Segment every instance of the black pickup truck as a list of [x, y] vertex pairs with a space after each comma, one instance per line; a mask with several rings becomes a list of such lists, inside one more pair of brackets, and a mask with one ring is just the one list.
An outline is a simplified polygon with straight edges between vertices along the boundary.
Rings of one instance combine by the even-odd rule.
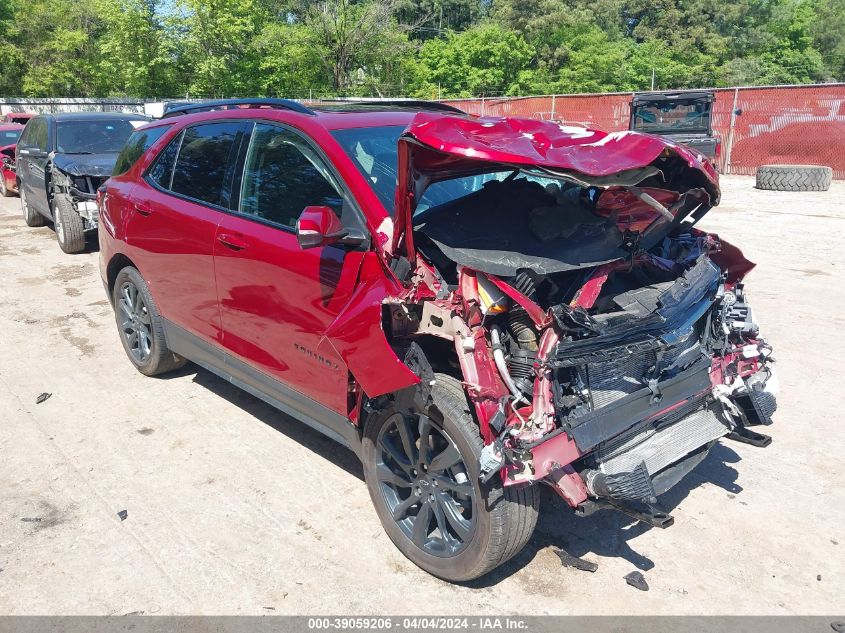
[[631, 116], [629, 129], [662, 136], [695, 149], [715, 163], [719, 160], [721, 140], [713, 133], [711, 119], [712, 106], [715, 101], [715, 94], [711, 91], [651, 92], [634, 94], [631, 105]]

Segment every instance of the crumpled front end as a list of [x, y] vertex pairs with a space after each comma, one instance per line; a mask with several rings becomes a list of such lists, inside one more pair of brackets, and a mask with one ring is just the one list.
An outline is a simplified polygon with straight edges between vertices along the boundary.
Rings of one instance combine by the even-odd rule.
[[[552, 319], [540, 337], [547, 340], [532, 360], [531, 410], [523, 409], [489, 451], [499, 453], [506, 469], [506, 484], [545, 479], [551, 482], [571, 505], [582, 508], [589, 499], [602, 500], [623, 509], [652, 504], [704, 458], [717, 439], [727, 435], [760, 444], [762, 438], [747, 427], [771, 423], [777, 385], [769, 343], [759, 335], [740, 280], [731, 280], [712, 258], [721, 255], [719, 238], [699, 233], [667, 238], [668, 248], [687, 247], [683, 260], [673, 263], [686, 269], [676, 280], [652, 283], [610, 295], [590, 289], [570, 303], [552, 307]], [[642, 278], [667, 265], [667, 261], [650, 254], [607, 274], [607, 270], [594, 273], [584, 286], [611, 282], [615, 271]], [[590, 313], [595, 295], [597, 301], [610, 300], [609, 311]]]
[[[393, 338], [438, 338], [450, 341], [485, 444], [479, 466], [482, 480], [501, 477], [505, 486], [549, 483], [580, 514], [612, 506], [653, 525], [667, 526], [672, 518], [652, 507], [656, 500], [701, 461], [719, 438], [728, 437], [761, 446], [769, 439], [748, 427], [771, 424], [777, 385], [770, 344], [761, 337], [745, 295], [744, 276], [754, 267], [736, 247], [694, 226], [719, 199], [716, 171], [704, 158], [669, 141], [633, 134], [615, 136], [513, 120], [496, 124], [503, 131], [490, 137], [493, 124], [463, 120], [458, 133], [440, 121], [450, 135], [434, 148], [430, 121], [424, 120], [416, 134], [412, 125], [400, 153], [399, 231], [394, 238], [394, 262], [408, 258], [407, 293], [399, 309], [393, 310], [389, 330]], [[417, 204], [432, 183], [490, 173], [499, 173], [465, 196], [420, 210]], [[443, 371], [450, 371], [441, 346], [428, 346]]]

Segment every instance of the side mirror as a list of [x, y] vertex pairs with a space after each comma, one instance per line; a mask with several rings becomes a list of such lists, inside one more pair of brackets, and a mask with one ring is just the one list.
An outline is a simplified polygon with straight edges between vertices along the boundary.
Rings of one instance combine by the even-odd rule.
[[299, 244], [303, 250], [333, 243], [343, 238], [347, 234], [333, 210], [326, 206], [308, 206], [303, 210], [296, 224], [296, 233]]
[[302, 212], [296, 224], [296, 235], [300, 246], [303, 250], [331, 244], [357, 245], [363, 243], [366, 238], [358, 231], [345, 228], [333, 210], [327, 206], [307, 206]]

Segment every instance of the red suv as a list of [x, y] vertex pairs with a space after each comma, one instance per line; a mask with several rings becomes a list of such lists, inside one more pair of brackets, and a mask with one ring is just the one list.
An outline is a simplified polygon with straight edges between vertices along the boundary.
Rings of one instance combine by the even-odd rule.
[[435, 576], [458, 582], [479, 577], [515, 555], [528, 541], [537, 520], [540, 481], [547, 484], [581, 515], [611, 507], [654, 526], [666, 527], [673, 521], [656, 499], [689, 472], [723, 436], [764, 447], [770, 439], [748, 427], [771, 423], [776, 383], [769, 344], [758, 334], [741, 280], [752, 267], [736, 247], [693, 226], [720, 199], [716, 171], [700, 154], [665, 139], [632, 132], [611, 133], [524, 119], [475, 118], [443, 105], [414, 102], [339, 103], [314, 109], [286, 100], [254, 99], [179, 105], [132, 135], [100, 197], [101, 270], [128, 358], [144, 375], [158, 375], [191, 360], [351, 448], [361, 458], [370, 495], [386, 532], [406, 557]]

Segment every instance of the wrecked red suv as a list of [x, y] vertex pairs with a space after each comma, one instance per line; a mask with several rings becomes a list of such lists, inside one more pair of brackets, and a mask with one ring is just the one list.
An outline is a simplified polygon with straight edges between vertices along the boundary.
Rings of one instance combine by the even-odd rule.
[[155, 375], [193, 361], [353, 449], [361, 459], [368, 488], [384, 529], [404, 555], [430, 573], [455, 582], [479, 577], [515, 555], [528, 541], [537, 520], [540, 481], [549, 485], [580, 515], [610, 507], [662, 528], [673, 519], [658, 507], [658, 497], [684, 477], [724, 435], [761, 446], [769, 439], [748, 427], [770, 423], [775, 406], [771, 348], [758, 332], [744, 292], [743, 276], [754, 266], [732, 245], [693, 226], [720, 199], [716, 171], [702, 156], [665, 139], [632, 132], [604, 132], [527, 119], [474, 118], [442, 105], [413, 102], [338, 104], [309, 109], [293, 101], [255, 99], [181, 105], [133, 134], [100, 198], [101, 267], [125, 351], [142, 374]]

